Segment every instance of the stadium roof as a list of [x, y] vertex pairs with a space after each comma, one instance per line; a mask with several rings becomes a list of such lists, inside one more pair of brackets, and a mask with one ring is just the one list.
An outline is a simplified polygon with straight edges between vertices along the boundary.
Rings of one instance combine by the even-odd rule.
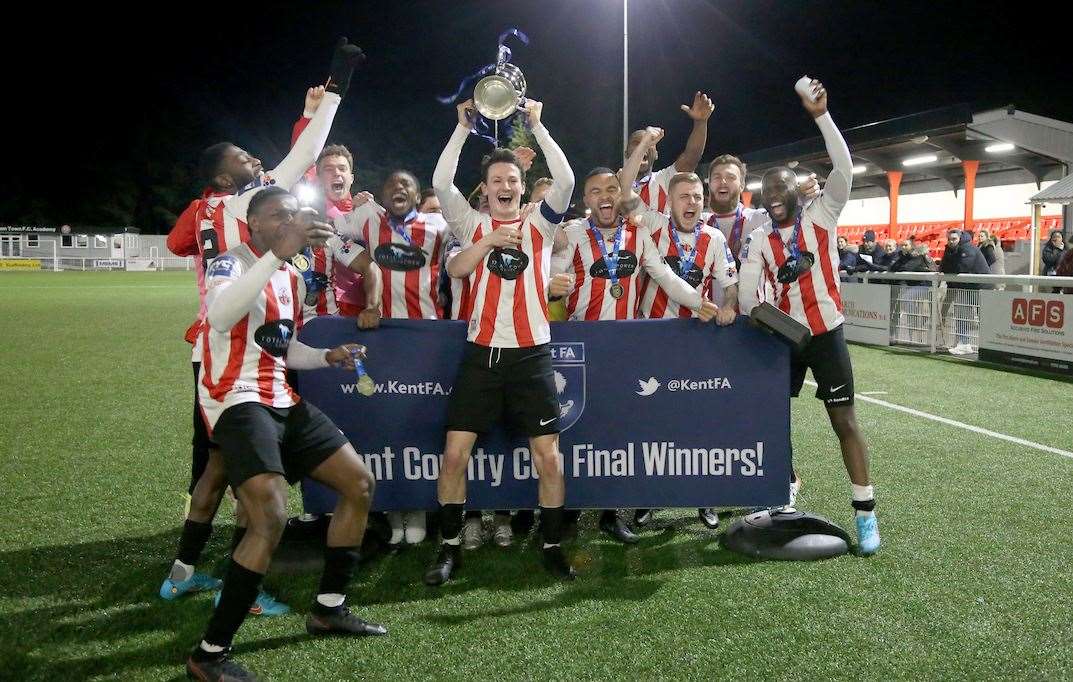
[[[1069, 173], [1065, 165], [1073, 165], [1073, 124], [1019, 111], [1012, 107], [973, 113], [964, 104], [918, 113], [843, 130], [856, 167], [864, 167], [854, 177], [853, 199], [890, 195], [886, 171], [902, 171], [900, 194], [963, 189], [965, 177], [961, 161], [979, 160], [976, 182], [977, 187], [1057, 180]], [[789, 165], [803, 173], [813, 172], [825, 179], [831, 167], [821, 136], [744, 154], [748, 168], [747, 183], [758, 181], [765, 170], [775, 166]], [[906, 167], [904, 160], [933, 156], [933, 160]], [[1000, 143], [1007, 143], [1007, 149], [993, 147]]]
[[1073, 175], [1069, 175], [1048, 188], [1038, 193], [1029, 199], [1029, 203], [1036, 204], [1068, 204], [1073, 203]]

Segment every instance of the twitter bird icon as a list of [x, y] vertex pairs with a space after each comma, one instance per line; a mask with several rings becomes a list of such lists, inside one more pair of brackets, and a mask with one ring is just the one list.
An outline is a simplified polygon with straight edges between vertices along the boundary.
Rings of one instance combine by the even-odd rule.
[[660, 388], [661, 384], [655, 377], [650, 377], [647, 381], [643, 380], [637, 380], [641, 390], [635, 392], [637, 395], [644, 396], [649, 396], [656, 392], [656, 390]]

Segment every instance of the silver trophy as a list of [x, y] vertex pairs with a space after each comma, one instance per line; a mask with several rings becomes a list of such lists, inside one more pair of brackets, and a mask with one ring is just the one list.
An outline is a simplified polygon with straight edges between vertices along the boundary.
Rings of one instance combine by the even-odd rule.
[[492, 121], [501, 121], [515, 113], [519, 107], [523, 105], [526, 88], [526, 81], [523, 73], [517, 66], [509, 62], [510, 52], [505, 46], [500, 46], [494, 73], [483, 78], [474, 86], [473, 99], [476, 108], [481, 115]]

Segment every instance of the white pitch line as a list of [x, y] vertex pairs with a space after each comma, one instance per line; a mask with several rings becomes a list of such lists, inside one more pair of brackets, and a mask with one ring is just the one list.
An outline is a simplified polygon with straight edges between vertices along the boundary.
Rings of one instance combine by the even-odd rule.
[[[864, 401], [944, 424], [1035, 449], [1073, 459], [1073, 452], [1068, 451], [1001, 433], [968, 424], [947, 418], [889, 402], [857, 393], [856, 398]], [[816, 387], [817, 383], [807, 380], [803, 383]]]
[[19, 286], [6, 287], [7, 291], [17, 291], [33, 289], [40, 290], [79, 289], [85, 291], [91, 291], [101, 289], [162, 289], [185, 288], [189, 287], [190, 283], [181, 283], [183, 284], [155, 285], [41, 285]]

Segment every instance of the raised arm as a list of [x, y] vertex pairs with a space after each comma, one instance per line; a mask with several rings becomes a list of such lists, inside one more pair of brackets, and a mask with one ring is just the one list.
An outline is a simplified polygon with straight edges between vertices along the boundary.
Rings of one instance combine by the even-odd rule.
[[698, 166], [706, 145], [708, 121], [714, 110], [714, 105], [705, 93], [697, 91], [691, 108], [683, 104], [679, 107], [693, 120], [693, 127], [684, 149], [677, 158], [674, 165], [677, 172], [694, 172]]
[[528, 115], [530, 127], [540, 147], [554, 182], [545, 195], [543, 203], [555, 213], [560, 216], [565, 213], [569, 207], [575, 181], [574, 175], [564, 154], [541, 121], [542, 103], [534, 100], [527, 100], [525, 108]]
[[827, 106], [827, 92], [821, 82], [815, 79], [811, 82], [809, 93], [801, 96], [802, 105], [813, 117], [823, 137], [828, 154], [833, 166], [818, 202], [836, 218], [848, 201], [852, 184], [852, 161], [848, 147], [843, 137], [830, 116]]
[[663, 129], [656, 127], [647, 127], [641, 141], [635, 147], [633, 152], [627, 159], [623, 167], [619, 172], [618, 177], [621, 190], [619, 202], [619, 208], [620, 214], [628, 216], [636, 212], [640, 205], [640, 199], [633, 188], [643, 159], [647, 150], [658, 143], [664, 135]]
[[454, 184], [460, 152], [472, 128], [472, 119], [476, 113], [472, 100], [467, 100], [456, 106], [458, 122], [439, 158], [432, 177], [433, 188], [441, 205], [441, 210], [444, 218], [449, 224], [453, 233], [462, 241], [467, 243], [480, 219], [480, 214], [470, 206], [465, 197]]

